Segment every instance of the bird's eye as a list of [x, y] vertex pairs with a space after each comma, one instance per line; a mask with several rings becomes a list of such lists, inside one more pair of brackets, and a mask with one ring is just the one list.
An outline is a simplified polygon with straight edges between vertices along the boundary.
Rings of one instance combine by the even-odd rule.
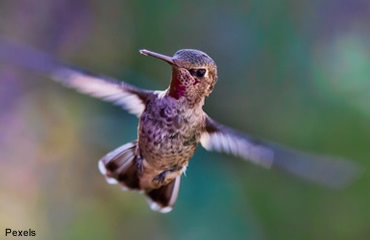
[[206, 69], [198, 69], [196, 73], [197, 77], [203, 77], [205, 75], [206, 71]]
[[189, 71], [192, 76], [200, 77], [204, 77], [205, 73], [206, 73], [206, 69], [204, 69], [200, 68], [202, 69], [190, 69]]

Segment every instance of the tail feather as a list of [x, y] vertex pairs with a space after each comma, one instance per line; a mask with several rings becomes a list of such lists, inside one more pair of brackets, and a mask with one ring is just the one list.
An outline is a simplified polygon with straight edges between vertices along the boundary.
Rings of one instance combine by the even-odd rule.
[[180, 177], [182, 176], [178, 176], [175, 180], [168, 184], [157, 189], [152, 190], [148, 191], [145, 193], [148, 198], [151, 209], [157, 211], [164, 213], [170, 212], [172, 209], [174, 204], [175, 204], [178, 194], [180, 183]]
[[122, 185], [124, 190], [137, 190], [145, 193], [152, 210], [158, 211], [162, 213], [166, 213], [172, 210], [177, 198], [180, 184], [180, 175], [175, 180], [164, 186], [162, 186], [156, 189], [142, 189], [140, 185], [140, 179], [138, 173], [136, 161], [137, 161], [137, 157], [136, 152], [137, 142], [134, 141], [117, 148], [103, 157], [98, 164], [100, 172], [105, 176], [108, 183], [111, 184], [116, 184], [118, 183]]
[[126, 144], [114, 150], [103, 157], [99, 162], [99, 168], [102, 174], [105, 175], [107, 182], [111, 184], [115, 184], [119, 183], [125, 188], [132, 190], [140, 190], [140, 184], [137, 172], [136, 165], [136, 154], [135, 154], [137, 142], [135, 141]]

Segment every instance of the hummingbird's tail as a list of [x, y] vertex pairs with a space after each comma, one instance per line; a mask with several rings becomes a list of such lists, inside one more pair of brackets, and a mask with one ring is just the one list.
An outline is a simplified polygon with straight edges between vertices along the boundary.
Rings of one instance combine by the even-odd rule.
[[140, 183], [139, 178], [137, 172], [136, 161], [137, 157], [135, 153], [137, 143], [138, 142], [134, 141], [117, 148], [111, 152], [107, 154], [101, 159], [99, 161], [98, 166], [101, 173], [105, 176], [108, 183], [111, 184], [115, 184], [120, 183], [124, 190], [140, 190]]
[[166, 213], [171, 211], [176, 201], [178, 194], [180, 184], [180, 180], [181, 176], [177, 176], [173, 181], [168, 184], [157, 189], [150, 190], [145, 192], [152, 210], [161, 212], [162, 213]]
[[133, 141], [122, 146], [105, 155], [99, 162], [98, 164], [100, 172], [105, 176], [108, 183], [111, 184], [121, 184], [123, 190], [134, 190], [142, 192], [147, 196], [151, 209], [157, 211], [164, 213], [171, 211], [173, 206], [176, 201], [180, 183], [180, 176], [173, 181], [166, 185], [156, 189], [143, 189], [140, 185], [140, 176], [139, 178], [137, 159], [138, 157], [136, 153], [137, 141]]

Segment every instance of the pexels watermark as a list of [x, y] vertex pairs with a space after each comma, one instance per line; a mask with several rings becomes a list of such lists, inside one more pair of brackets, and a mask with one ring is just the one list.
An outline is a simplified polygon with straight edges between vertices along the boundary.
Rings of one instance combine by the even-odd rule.
[[15, 230], [10, 228], [6, 228], [5, 231], [5, 237], [10, 236], [22, 237], [23, 236], [36, 236], [36, 231], [31, 229], [25, 230]]

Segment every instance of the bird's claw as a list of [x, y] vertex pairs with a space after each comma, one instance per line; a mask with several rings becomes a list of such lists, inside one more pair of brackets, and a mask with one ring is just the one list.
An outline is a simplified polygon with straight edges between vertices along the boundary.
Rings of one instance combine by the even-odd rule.
[[159, 185], [163, 184], [164, 181], [168, 172], [169, 171], [164, 171], [160, 173], [160, 174], [153, 178], [152, 182], [157, 185]]

